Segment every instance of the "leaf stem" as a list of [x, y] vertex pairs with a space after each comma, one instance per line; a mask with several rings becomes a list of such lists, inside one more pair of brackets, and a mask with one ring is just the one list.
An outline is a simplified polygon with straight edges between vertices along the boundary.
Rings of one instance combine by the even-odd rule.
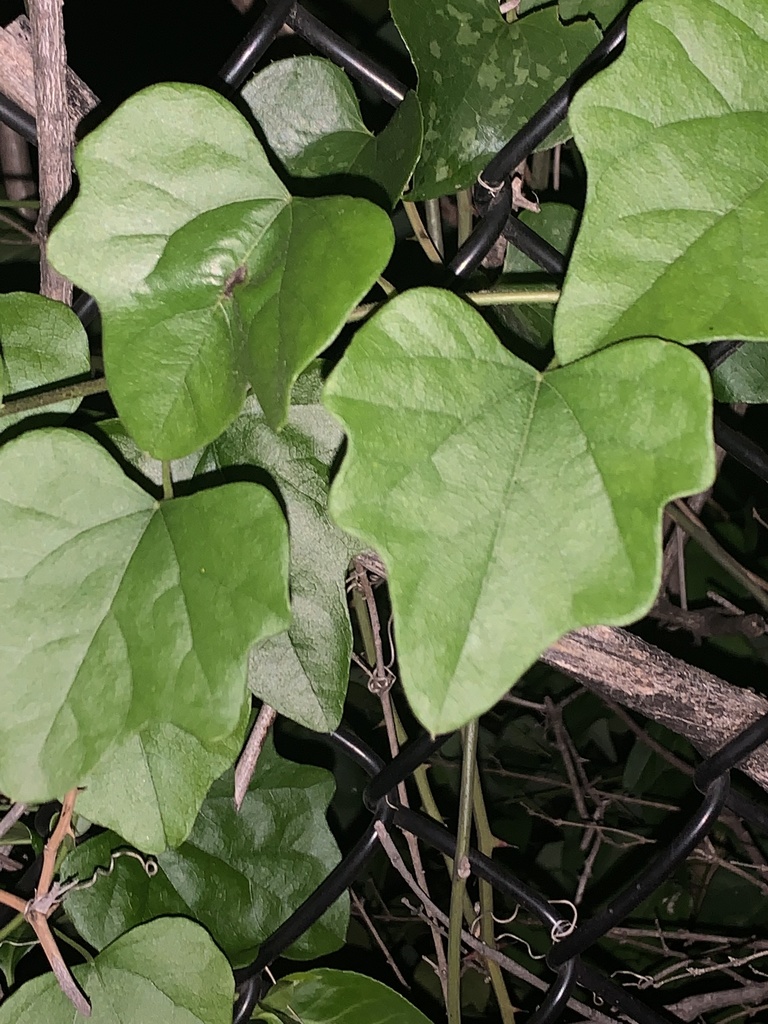
[[465, 293], [464, 297], [477, 306], [505, 305], [534, 303], [553, 304], [558, 302], [561, 294], [560, 289], [551, 287], [538, 289], [526, 289], [518, 287]]
[[444, 244], [439, 201], [438, 199], [425, 200], [425, 210], [426, 228], [433, 243], [442, 260], [444, 256]]
[[403, 200], [403, 206], [416, 238], [424, 251], [427, 257], [431, 262], [439, 265], [443, 262], [439, 253], [432, 241], [429, 234], [422, 221], [417, 208], [414, 203]]
[[463, 753], [456, 846], [454, 858], [449, 917], [448, 954], [448, 1024], [461, 1024], [461, 950], [463, 905], [469, 868], [468, 854], [470, 845], [474, 783], [478, 740], [478, 720], [474, 719], [463, 730]]
[[[556, 304], [560, 298], [560, 290], [551, 287], [539, 289], [510, 288], [463, 293], [458, 295], [478, 307], [500, 305], [541, 304]], [[353, 309], [347, 317], [347, 323], [357, 322], [366, 318], [381, 306], [383, 302], [372, 302], [359, 305]]]
[[38, 209], [40, 205], [39, 200], [26, 199], [20, 200], [0, 199], [0, 208], [17, 209]]
[[161, 465], [163, 496], [164, 500], [170, 500], [174, 497], [172, 473], [171, 470], [171, 462], [168, 460], [162, 460]]

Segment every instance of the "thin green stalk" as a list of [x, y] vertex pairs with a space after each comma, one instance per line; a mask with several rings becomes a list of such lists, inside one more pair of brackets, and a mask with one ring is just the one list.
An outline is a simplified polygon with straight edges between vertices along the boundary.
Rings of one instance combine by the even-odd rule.
[[[488, 817], [479, 774], [475, 772], [473, 787], [473, 815], [476, 829], [478, 850], [489, 858], [499, 843], [491, 829]], [[484, 944], [495, 949], [495, 941], [493, 907], [493, 886], [483, 878], [479, 880], [480, 928], [480, 937]], [[486, 965], [504, 1024], [515, 1024], [515, 1008], [511, 1002], [500, 966], [488, 958]]]
[[19, 209], [38, 209], [40, 205], [39, 201], [28, 199], [18, 200], [0, 199], [0, 208]]
[[468, 857], [472, 816], [473, 795], [478, 737], [478, 720], [474, 719], [463, 729], [463, 752], [456, 845], [455, 849], [450, 901], [448, 947], [448, 1024], [461, 1024], [461, 937], [464, 897], [466, 893], [466, 879], [468, 872]]
[[[479, 307], [499, 305], [546, 304], [556, 304], [560, 297], [560, 290], [553, 288], [534, 289], [521, 287], [463, 293], [462, 297]], [[378, 302], [369, 302], [355, 307], [347, 317], [347, 323], [357, 322], [366, 318], [380, 307], [384, 303]]]
[[440, 207], [438, 199], [425, 200], [425, 213], [426, 227], [430, 237], [435, 247], [441, 258], [444, 257], [444, 245]]
[[[416, 785], [423, 810], [434, 820], [441, 825], [445, 823], [433, 795], [429, 781], [427, 767], [422, 764], [415, 771], [412, 776]], [[469, 896], [465, 891], [464, 900], [464, 916], [467, 928], [471, 929], [474, 919], [474, 910]], [[408, 741], [408, 737], [396, 711], [393, 706], [393, 711], [399, 744], [403, 747]], [[453, 876], [453, 858], [444, 853], [443, 857], [449, 877]]]
[[540, 303], [547, 304], [554, 304], [559, 301], [561, 293], [559, 289], [550, 287], [538, 289], [519, 288], [504, 288], [466, 293], [464, 297], [477, 306], [483, 306]]
[[403, 200], [403, 206], [416, 239], [430, 261], [438, 265], [442, 263], [442, 259], [430, 237], [429, 233], [423, 223], [415, 203]]
[[8, 924], [0, 929], [0, 944], [4, 941], [25, 922], [23, 914], [16, 914], [8, 923]]
[[171, 500], [174, 496], [172, 475], [171, 472], [171, 463], [167, 460], [162, 460], [162, 478], [163, 496], [164, 500]]
[[52, 930], [56, 936], [63, 942], [67, 944], [81, 955], [87, 963], [92, 963], [94, 959], [93, 955], [82, 945], [70, 936], [57, 927], [54, 927]]
[[[479, 849], [489, 856], [498, 842], [491, 832], [479, 779], [476, 776], [473, 791], [473, 811], [477, 828]], [[490, 979], [504, 1024], [515, 1024], [514, 1008], [511, 1004], [502, 972], [498, 964], [493, 961], [486, 959]], [[423, 810], [440, 825], [444, 822], [431, 789], [426, 766], [420, 765], [413, 775]], [[489, 884], [480, 882], [481, 938], [486, 945], [494, 948], [492, 888]], [[472, 931], [475, 920], [475, 911], [469, 896], [465, 891], [463, 901], [463, 912], [467, 929]], [[398, 740], [401, 746], [408, 742], [408, 736], [395, 710], [394, 717]], [[445, 854], [444, 859], [448, 873], [452, 878], [453, 872], [453, 859]]]
[[471, 189], [465, 189], [457, 194], [458, 235], [457, 240], [460, 248], [469, 237], [472, 231], [473, 221], [473, 215]]

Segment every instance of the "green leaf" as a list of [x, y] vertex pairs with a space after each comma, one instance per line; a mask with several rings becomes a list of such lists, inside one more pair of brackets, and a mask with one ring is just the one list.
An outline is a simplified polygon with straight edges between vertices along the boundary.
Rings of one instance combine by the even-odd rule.
[[391, 0], [391, 13], [408, 47], [419, 75], [418, 93], [425, 121], [424, 144], [408, 199], [424, 199], [452, 193], [471, 184], [487, 162], [565, 80], [600, 38], [596, 26], [588, 21], [562, 26], [554, 9], [542, 10], [508, 24], [500, 13], [497, 0], [455, 0], [451, 3], [414, 4], [411, 0]]
[[588, 201], [555, 322], [555, 346], [563, 364], [625, 338], [653, 335], [688, 344], [722, 338], [762, 340], [768, 338], [768, 308], [763, 295], [768, 270], [764, 225], [768, 216], [768, 78], [753, 71], [768, 64], [768, 7], [754, 0], [644, 0], [630, 15], [627, 47], [616, 63], [585, 85], [571, 105], [571, 124], [588, 169]]
[[768, 402], [768, 348], [756, 343], [747, 343], [727, 358], [713, 373], [713, 384], [715, 397], [719, 402], [732, 403], [764, 404]]
[[[23, 293], [11, 293], [0, 296], [0, 408], [4, 393], [22, 392], [61, 380], [87, 374], [90, 367], [88, 339], [82, 325], [71, 309], [63, 304], [38, 295]], [[73, 412], [81, 402], [76, 397], [48, 407], [47, 412]], [[17, 413], [0, 418], [1, 431], [25, 418], [31, 413]]]
[[[158, 873], [149, 878], [138, 860], [126, 856], [115, 860], [112, 872], [85, 889], [71, 892], [66, 899], [66, 910], [81, 935], [96, 948], [102, 948], [127, 929], [161, 915], [180, 914], [200, 920], [236, 967], [252, 961], [261, 942], [293, 912], [339, 862], [339, 852], [324, 817], [335, 786], [331, 774], [319, 768], [295, 764], [276, 755], [270, 738], [262, 750], [256, 772], [239, 813], [233, 803], [233, 772], [229, 772], [213, 784], [187, 841], [177, 849], [157, 855]], [[331, 952], [343, 944], [348, 920], [348, 902], [345, 894], [286, 953], [296, 959], [312, 958]], [[112, 851], [123, 844], [114, 833], [104, 833], [81, 845], [65, 860], [64, 873], [86, 880], [98, 865], [108, 868]]]
[[[171, 722], [156, 722], [145, 725], [140, 731], [114, 743], [93, 769], [86, 774], [82, 783], [84, 789], [78, 799], [78, 810], [95, 822], [118, 833], [125, 841], [148, 853], [158, 853], [166, 849], [178, 847], [188, 836], [212, 783], [235, 761], [242, 747], [248, 722], [251, 702], [246, 698], [242, 707], [240, 720], [233, 731], [221, 740], [212, 742], [202, 740]], [[128, 790], [124, 781], [128, 778], [132, 781]]]
[[[164, 1024], [231, 1024], [234, 995], [234, 982], [226, 959], [203, 929], [194, 922], [179, 918], [156, 920], [121, 937], [89, 963], [75, 967], [72, 972], [92, 1003], [91, 1024], [146, 1024], [150, 1021], [160, 1021]], [[0, 1006], [0, 1024], [71, 1024], [78, 1017], [53, 974], [46, 973], [27, 983]]]
[[360, 330], [326, 386], [324, 402], [344, 423], [350, 436], [347, 456], [331, 491], [330, 509], [337, 522], [380, 553], [388, 567], [403, 685], [416, 715], [434, 734], [455, 729], [489, 708], [560, 634], [584, 624], [626, 624], [644, 613], [656, 595], [660, 576], [660, 529], [662, 506], [672, 497], [701, 490], [712, 480], [711, 393], [703, 364], [687, 350], [653, 339], [636, 340], [566, 368], [542, 374], [504, 350], [479, 314], [448, 292], [422, 288], [393, 299]]
[[319, 367], [305, 373], [295, 387], [287, 425], [279, 435], [270, 428], [256, 400], [251, 397], [239, 418], [203, 455], [197, 472], [240, 466], [256, 466], [265, 469], [277, 483], [286, 508], [290, 537], [290, 581], [292, 620], [290, 629], [252, 649], [249, 660], [249, 684], [253, 693], [283, 714], [312, 730], [327, 732], [337, 727], [341, 718], [349, 675], [351, 640], [345, 585], [346, 572], [351, 558], [361, 549], [358, 543], [336, 527], [327, 512], [330, 473], [343, 440], [343, 433], [320, 403], [322, 380]]
[[357, 973], [324, 968], [283, 977], [260, 1002], [254, 1019], [269, 1022], [273, 1019], [272, 1014], [280, 1020], [306, 1024], [358, 1024], [363, 1021], [367, 1024], [391, 1024], [394, 1020], [401, 1024], [429, 1024], [428, 1018], [402, 996], [380, 982]]
[[392, 247], [392, 228], [385, 213], [365, 200], [343, 197], [291, 200], [243, 117], [219, 95], [193, 85], [155, 85], [132, 97], [79, 145], [75, 158], [81, 182], [79, 197], [51, 235], [48, 254], [58, 268], [97, 298], [103, 316], [105, 372], [118, 413], [140, 448], [162, 459], [178, 458], [215, 439], [238, 414], [250, 381], [273, 427], [279, 428], [285, 420], [291, 385], [301, 371], [330, 343], [385, 265]]
[[360, 177], [377, 186], [366, 197], [392, 207], [398, 201], [418, 159], [422, 134], [422, 122], [419, 101], [414, 93], [409, 93], [379, 136], [375, 137], [365, 126], [353, 88], [346, 74], [329, 61], [318, 57], [304, 56], [274, 62], [250, 80], [242, 91], [243, 98], [257, 118], [270, 147], [290, 174], [300, 178], [313, 178], [336, 175]]
[[0, 695], [4, 712], [0, 729], [0, 790], [27, 803], [46, 801], [79, 784], [107, 752], [149, 727], [169, 723], [207, 745], [223, 742], [236, 730], [244, 704], [247, 652], [254, 643], [288, 627], [286, 522], [268, 490], [242, 482], [159, 504], [126, 477], [114, 461], [93, 439], [69, 430], [47, 429], [26, 433], [0, 449]]
[[559, 13], [562, 20], [567, 21], [579, 17], [586, 17], [592, 15], [605, 30], [627, 5], [628, 0], [559, 0]]

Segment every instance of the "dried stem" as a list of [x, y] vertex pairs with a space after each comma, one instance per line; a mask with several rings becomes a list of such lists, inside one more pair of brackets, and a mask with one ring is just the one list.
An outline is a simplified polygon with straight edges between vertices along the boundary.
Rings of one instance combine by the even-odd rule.
[[257, 765], [267, 734], [277, 716], [277, 711], [268, 705], [263, 704], [255, 720], [248, 739], [238, 760], [235, 771], [234, 794], [235, 807], [239, 812]]
[[66, 86], [66, 56], [63, 19], [63, 0], [28, 0], [29, 15], [32, 32], [37, 121], [40, 207], [37, 223], [37, 234], [40, 246], [41, 270], [41, 294], [70, 305], [72, 297], [72, 284], [55, 270], [48, 261], [47, 248], [50, 218], [55, 208], [70, 189], [72, 180], [72, 156], [73, 140]]

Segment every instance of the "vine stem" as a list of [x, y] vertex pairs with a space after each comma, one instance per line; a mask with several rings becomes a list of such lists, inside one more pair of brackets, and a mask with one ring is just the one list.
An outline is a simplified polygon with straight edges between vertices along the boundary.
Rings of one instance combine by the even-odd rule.
[[[483, 794], [481, 781], [476, 766], [473, 781], [472, 807], [479, 851], [490, 858], [495, 849], [502, 844], [494, 835], [491, 829]], [[487, 880], [479, 879], [480, 937], [485, 946], [492, 949], [496, 948], [494, 921], [493, 887]], [[499, 964], [488, 958], [486, 965], [504, 1024], [515, 1024], [515, 1009], [511, 1002]]]
[[463, 753], [456, 846], [454, 857], [449, 918], [448, 955], [448, 1024], [461, 1024], [461, 950], [463, 905], [469, 868], [468, 854], [469, 850], [478, 739], [478, 720], [474, 719], [463, 729]]
[[[354, 582], [351, 594], [353, 611], [357, 620], [368, 665], [372, 667], [371, 681], [380, 700], [392, 758], [396, 756], [399, 750], [396, 716], [389, 693], [394, 678], [384, 664], [380, 622], [374, 594], [367, 572], [359, 560], [355, 558], [351, 577]], [[438, 976], [444, 998], [447, 1002], [447, 984], [448, 966], [442, 938], [434, 916], [427, 912], [436, 955]], [[405, 836], [414, 871], [420, 888], [428, 894], [428, 885], [417, 840], [412, 834], [406, 832]], [[409, 807], [406, 785], [402, 782], [398, 786], [398, 798], [403, 806]]]
[[[473, 807], [478, 837], [478, 848], [490, 857], [492, 850], [502, 844], [491, 832], [479, 779], [476, 775], [473, 793]], [[508, 995], [503, 975], [497, 965], [502, 963], [487, 957], [485, 962], [504, 1024], [515, 1024], [515, 1012]], [[481, 918], [481, 934], [483, 941], [483, 949], [495, 949], [495, 940], [493, 926], [493, 888], [481, 880], [479, 889]], [[423, 809], [430, 817], [441, 825], [445, 824], [431, 789], [426, 766], [420, 765], [413, 774]], [[464, 917], [467, 928], [472, 933], [476, 914], [469, 896], [465, 891], [463, 902]], [[407, 742], [408, 737], [395, 709], [394, 717], [398, 740], [401, 745]], [[444, 853], [443, 857], [449, 877], [453, 875], [453, 859]]]

